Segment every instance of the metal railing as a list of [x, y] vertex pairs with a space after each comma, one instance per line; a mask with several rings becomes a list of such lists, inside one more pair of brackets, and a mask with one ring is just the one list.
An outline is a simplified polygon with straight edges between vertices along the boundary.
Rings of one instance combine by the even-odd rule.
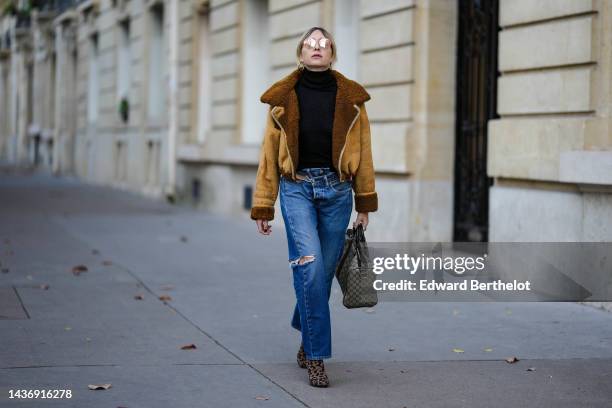
[[60, 14], [69, 8], [74, 7], [78, 4], [84, 0], [39, 0], [37, 1], [32, 1], [32, 7], [44, 12], [51, 12], [55, 13]]

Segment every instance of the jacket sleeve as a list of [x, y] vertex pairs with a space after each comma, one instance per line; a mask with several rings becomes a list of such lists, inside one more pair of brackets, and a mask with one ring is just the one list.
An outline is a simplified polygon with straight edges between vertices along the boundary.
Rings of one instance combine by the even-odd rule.
[[359, 166], [353, 179], [353, 187], [355, 194], [355, 210], [358, 212], [373, 212], [378, 210], [378, 197], [375, 188], [375, 170], [373, 164], [371, 145], [371, 134], [369, 121], [364, 102], [359, 104], [360, 112], [360, 135], [361, 153]]
[[268, 112], [265, 130], [259, 156], [259, 161], [253, 198], [253, 204], [251, 210], [251, 219], [255, 220], [259, 219], [270, 220], [274, 219], [274, 206], [278, 193], [279, 181], [278, 154], [280, 130], [276, 125], [271, 115], [271, 106]]

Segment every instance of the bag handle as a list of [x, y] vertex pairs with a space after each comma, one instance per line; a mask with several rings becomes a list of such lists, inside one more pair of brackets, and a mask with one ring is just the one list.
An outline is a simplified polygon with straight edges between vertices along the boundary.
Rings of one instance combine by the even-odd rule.
[[355, 230], [357, 237], [358, 241], [365, 241], [365, 236], [364, 232], [363, 225], [362, 223], [358, 223], [356, 228], [353, 229]]
[[362, 224], [360, 222], [357, 226], [353, 228], [353, 242], [357, 256], [358, 267], [361, 268], [361, 251], [358, 243], [361, 241], [365, 241], [365, 238]]

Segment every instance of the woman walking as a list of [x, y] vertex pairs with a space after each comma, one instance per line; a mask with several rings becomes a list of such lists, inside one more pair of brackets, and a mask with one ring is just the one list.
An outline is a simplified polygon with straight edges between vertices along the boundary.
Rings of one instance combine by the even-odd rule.
[[332, 35], [321, 27], [312, 27], [301, 37], [296, 50], [298, 68], [274, 84], [259, 99], [270, 106], [258, 166], [251, 218], [256, 221], [259, 232], [267, 236], [272, 232], [269, 223], [274, 217], [274, 205], [280, 189], [280, 205], [287, 235], [289, 264], [292, 269], [296, 303], [291, 321], [292, 327], [301, 332], [302, 341], [297, 356], [299, 366], [308, 369], [309, 383], [317, 387], [327, 387], [329, 382], [322, 359], [331, 358], [331, 332], [329, 298], [336, 265], [342, 252], [345, 234], [353, 207], [353, 190], [357, 216], [352, 227], [360, 223], [367, 229], [368, 213], [377, 210], [378, 202], [374, 179], [369, 123], [364, 103], [371, 97], [360, 84], [347, 78], [330, 66], [337, 60], [337, 50]]

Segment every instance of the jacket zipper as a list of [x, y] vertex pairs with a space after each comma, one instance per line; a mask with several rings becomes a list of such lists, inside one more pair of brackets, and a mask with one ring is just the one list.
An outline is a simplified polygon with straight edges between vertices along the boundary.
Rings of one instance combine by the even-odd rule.
[[339, 180], [340, 182], [344, 181], [340, 167], [341, 163], [342, 156], [344, 152], [346, 145], [348, 141], [348, 137], [351, 130], [358, 117], [360, 116], [360, 110], [358, 106], [354, 104], [353, 107], [357, 110], [357, 114], [350, 125], [345, 138], [345, 142], [339, 156], [338, 164]]
[[294, 165], [290, 154], [288, 146], [286, 133], [284, 129], [277, 119], [275, 115], [276, 107], [275, 108], [271, 113], [272, 116], [274, 120], [285, 135], [285, 146], [290, 164], [291, 166], [292, 178], [295, 179], [294, 169]]

